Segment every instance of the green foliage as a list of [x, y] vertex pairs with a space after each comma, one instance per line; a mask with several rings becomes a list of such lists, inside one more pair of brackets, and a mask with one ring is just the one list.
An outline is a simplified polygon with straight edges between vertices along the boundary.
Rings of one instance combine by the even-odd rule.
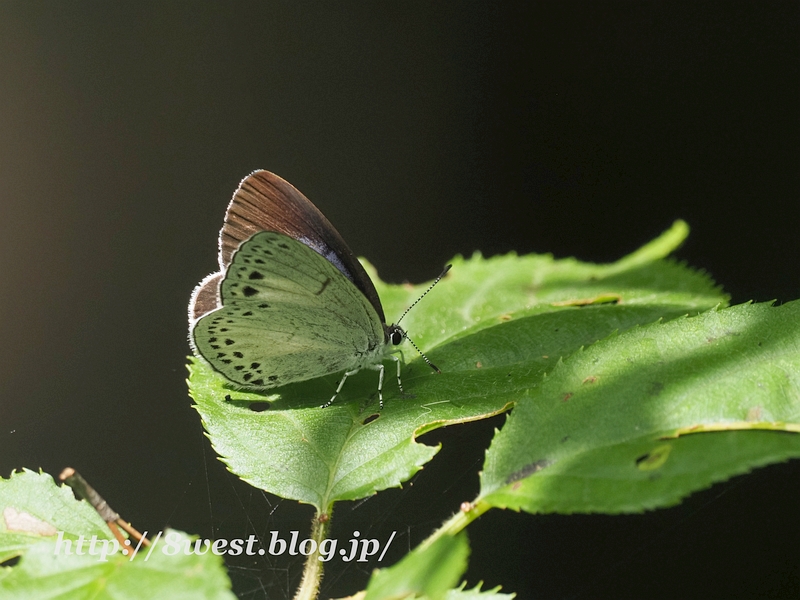
[[[533, 512], [636, 512], [675, 504], [688, 494], [755, 467], [800, 455], [800, 300], [777, 307], [762, 304], [727, 307], [727, 296], [704, 274], [666, 258], [688, 234], [686, 224], [678, 222], [662, 236], [614, 264], [598, 265], [544, 255], [456, 258], [446, 279], [402, 322], [411, 337], [443, 371], [437, 375], [409, 350], [405, 350], [402, 397], [387, 365], [384, 411], [378, 411], [376, 373], [367, 371], [350, 378], [332, 407], [319, 409], [336, 387], [339, 374], [290, 385], [262, 394], [234, 388], [199, 359], [190, 359], [189, 388], [212, 444], [231, 471], [263, 490], [317, 507], [315, 539], [323, 538], [336, 501], [361, 499], [389, 487], [401, 486], [439, 451], [415, 440], [424, 432], [513, 410], [488, 449], [480, 477], [481, 493], [397, 565], [376, 571], [362, 598], [510, 599], [496, 590], [455, 587], [466, 568], [469, 547], [462, 529], [488, 509], [503, 508]], [[37, 597], [65, 590], [80, 590], [73, 597], [116, 597], [111, 591], [125, 589], [130, 597], [181, 597], [228, 597], [228, 584], [214, 555], [161, 558], [160, 577], [148, 563], [115, 556], [102, 564], [83, 557], [53, 557], [54, 530], [75, 541], [80, 535], [109, 539], [106, 527], [93, 511], [43, 475], [24, 472], [0, 482], [0, 505], [14, 509], [0, 526], [0, 560], [22, 555], [20, 565], [0, 571], [0, 591], [14, 590], [16, 597]], [[388, 315], [397, 318], [428, 286], [382, 284], [368, 264]], [[298, 598], [315, 598], [322, 567], [312, 554]]]
[[[0, 479], [0, 504], [3, 508], [3, 518], [0, 524], [0, 544], [3, 560], [20, 555], [19, 565], [0, 569], [0, 598], [28, 599], [55, 598], [106, 600], [140, 598], [231, 599], [230, 583], [223, 569], [221, 558], [210, 552], [203, 555], [164, 552], [165, 545], [156, 546], [149, 558], [143, 549], [131, 560], [120, 552], [111, 553], [115, 541], [106, 525], [87, 502], [74, 500], [71, 489], [65, 486], [57, 487], [50, 476], [26, 471], [14, 473], [9, 479]], [[181, 545], [193, 538], [179, 532], [167, 531], [164, 535], [173, 534], [172, 542]]]
[[[189, 387], [213, 445], [232, 471], [252, 484], [283, 497], [314, 505], [320, 513], [328, 513], [334, 501], [359, 499], [407, 480], [439, 450], [414, 441], [420, 434], [445, 425], [485, 418], [507, 410], [531, 391], [561, 358], [617, 331], [662, 318], [673, 318], [723, 304], [727, 299], [705, 275], [661, 258], [685, 236], [685, 225], [679, 222], [661, 238], [615, 264], [595, 265], [543, 256], [456, 259], [449, 275], [404, 322], [411, 336], [443, 371], [437, 375], [416, 357], [403, 368], [403, 383], [408, 396], [402, 399], [396, 387], [385, 387], [386, 408], [378, 415], [375, 398], [376, 375], [367, 371], [349, 379], [334, 405], [321, 411], [317, 406], [330, 396], [338, 375], [283, 387], [268, 396], [233, 389], [200, 360], [191, 361]], [[375, 280], [388, 314], [400, 314], [427, 286], [389, 286]], [[253, 401], [269, 402], [269, 410], [255, 413], [248, 408]]]
[[[544, 255], [456, 258], [446, 279], [403, 322], [410, 335], [443, 372], [436, 376], [416, 356], [403, 368], [404, 398], [392, 387], [385, 388], [386, 409], [377, 413], [374, 376], [365, 373], [350, 379], [332, 408], [317, 409], [336, 385], [336, 376], [288, 386], [267, 397], [231, 388], [200, 361], [192, 360], [189, 386], [212, 442], [232, 471], [264, 490], [314, 505], [320, 514], [329, 513], [337, 500], [356, 500], [407, 480], [439, 450], [416, 442], [418, 435], [441, 426], [488, 417], [515, 407], [502, 431], [495, 436], [481, 474], [481, 493], [470, 509], [453, 517], [420, 551], [438, 548], [458, 564], [461, 551], [453, 535], [492, 506], [538, 512], [634, 512], [674, 504], [689, 493], [757, 466], [800, 455], [800, 436], [786, 433], [799, 431], [800, 303], [775, 308], [760, 304], [726, 308], [727, 296], [704, 274], [665, 258], [687, 235], [685, 223], [678, 222], [662, 236], [614, 264], [598, 265]], [[433, 568], [432, 561], [416, 561], [414, 552], [392, 570], [378, 571], [367, 590], [376, 597], [402, 597], [402, 591], [434, 596], [441, 593], [414, 587], [421, 567]], [[382, 283], [371, 270], [388, 315], [399, 315], [427, 286], [393, 286]], [[270, 410], [252, 413], [251, 401]], [[445, 555], [436, 557], [436, 566], [449, 564]]]

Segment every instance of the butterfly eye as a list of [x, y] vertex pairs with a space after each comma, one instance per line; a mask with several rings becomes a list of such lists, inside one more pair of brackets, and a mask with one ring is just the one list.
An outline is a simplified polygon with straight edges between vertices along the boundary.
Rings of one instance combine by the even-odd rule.
[[401, 328], [396, 326], [392, 326], [391, 331], [390, 329], [389, 336], [390, 340], [393, 345], [398, 345], [402, 342], [404, 338], [404, 334]]

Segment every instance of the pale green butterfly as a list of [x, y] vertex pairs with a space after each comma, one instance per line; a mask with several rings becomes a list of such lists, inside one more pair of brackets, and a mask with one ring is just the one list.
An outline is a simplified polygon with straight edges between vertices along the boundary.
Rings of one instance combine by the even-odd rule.
[[[347, 377], [364, 368], [379, 370], [378, 395], [382, 410], [383, 358], [390, 357], [397, 363], [397, 378], [401, 393], [400, 362], [390, 351], [408, 337], [397, 324], [386, 325], [383, 308], [372, 281], [334, 227], [305, 196], [283, 179], [267, 171], [256, 171], [242, 181], [229, 204], [219, 242], [219, 271], [208, 276], [195, 288], [189, 308], [190, 341], [193, 351], [233, 384], [246, 389], [263, 390], [344, 371], [335, 393], [322, 407], [328, 407], [340, 392]], [[449, 265], [431, 287], [449, 270]], [[422, 357], [438, 373], [438, 368]]]

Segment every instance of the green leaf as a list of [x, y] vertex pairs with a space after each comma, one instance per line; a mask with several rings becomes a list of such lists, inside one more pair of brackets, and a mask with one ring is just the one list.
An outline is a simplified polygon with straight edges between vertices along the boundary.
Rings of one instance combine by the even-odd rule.
[[482, 582], [467, 591], [465, 581], [457, 588], [452, 588], [466, 570], [469, 548], [465, 533], [461, 533], [454, 535], [442, 535], [429, 544], [424, 544], [412, 551], [398, 563], [388, 568], [375, 570], [363, 595], [364, 600], [377, 600], [411, 598], [437, 600], [441, 598], [448, 600], [511, 600], [516, 595], [500, 593], [500, 586], [490, 590], [480, 590]]
[[[388, 365], [384, 411], [377, 413], [376, 373], [367, 371], [350, 378], [332, 407], [319, 409], [335, 388], [339, 374], [280, 388], [268, 395], [235, 390], [200, 360], [191, 359], [189, 389], [215, 449], [233, 472], [256, 486], [283, 497], [309, 503], [325, 514], [334, 501], [359, 499], [386, 488], [400, 485], [418, 471], [439, 449], [415, 442], [418, 435], [445, 425], [484, 418], [507, 410], [539, 384], [544, 373], [554, 368], [559, 358], [614, 332], [662, 318], [673, 318], [724, 303], [726, 298], [705, 275], [661, 258], [685, 236], [685, 225], [679, 224], [643, 249], [611, 265], [594, 265], [571, 259], [556, 260], [549, 256], [456, 259], [449, 274], [403, 322], [411, 336], [443, 371], [439, 376], [414, 356], [403, 369], [403, 384], [409, 397], [401, 398]], [[389, 286], [374, 278], [388, 315], [399, 315], [427, 286]], [[249, 408], [253, 402], [266, 411], [255, 412]]]
[[[12, 474], [9, 480], [0, 479], [0, 504], [4, 515], [0, 537], [0, 545], [7, 550], [5, 556], [22, 555], [19, 564], [0, 570], [0, 597], [38, 600], [44, 598], [67, 597], [71, 599], [114, 600], [143, 598], [232, 599], [230, 583], [222, 567], [222, 558], [211, 553], [200, 555], [168, 552], [192, 539], [180, 532], [167, 531], [173, 546], [169, 546], [162, 540], [148, 557], [144, 549], [131, 560], [120, 552], [112, 553], [117, 543], [95, 511], [86, 502], [74, 500], [71, 489], [65, 486], [57, 487], [49, 475], [26, 471]], [[19, 533], [29, 536], [23, 545], [19, 543]], [[48, 535], [35, 534], [38, 530]], [[22, 526], [23, 532], [15, 531]]]
[[435, 600], [443, 599], [455, 585], [466, 570], [469, 550], [466, 534], [462, 532], [454, 536], [448, 535], [441, 536], [432, 543], [417, 548], [392, 567], [376, 570], [373, 574], [366, 590], [365, 600], [379, 600], [426, 597]]
[[633, 328], [596, 343], [562, 361], [540, 386], [530, 389], [511, 414], [488, 451], [481, 479], [481, 500], [494, 506], [537, 512], [634, 512], [674, 504], [687, 494], [755, 467], [800, 456], [800, 421], [800, 300], [776, 307], [765, 304], [735, 306], [687, 318]]

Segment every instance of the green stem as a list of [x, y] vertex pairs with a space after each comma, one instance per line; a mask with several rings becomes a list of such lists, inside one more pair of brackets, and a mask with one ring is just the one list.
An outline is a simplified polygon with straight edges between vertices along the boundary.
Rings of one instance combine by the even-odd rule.
[[481, 500], [470, 503], [462, 504], [462, 508], [449, 519], [443, 523], [441, 527], [435, 531], [425, 540], [419, 546], [420, 549], [428, 546], [441, 537], [445, 535], [454, 535], [461, 531], [468, 525], [490, 509], [491, 505]]
[[308, 555], [305, 562], [301, 583], [294, 597], [294, 600], [315, 600], [319, 592], [319, 586], [323, 573], [323, 561], [319, 560], [320, 555], [319, 548], [321, 543], [326, 539], [330, 524], [330, 520], [333, 506], [331, 505], [326, 513], [317, 513], [312, 521], [311, 537], [316, 543], [315, 551]]

